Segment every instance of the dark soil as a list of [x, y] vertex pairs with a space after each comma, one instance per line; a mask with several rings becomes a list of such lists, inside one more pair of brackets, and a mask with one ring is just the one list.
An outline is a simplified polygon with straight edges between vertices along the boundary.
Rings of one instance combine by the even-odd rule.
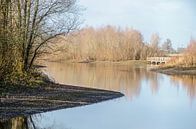
[[49, 83], [45, 84], [40, 85], [42, 86], [36, 87], [14, 86], [0, 86], [0, 121], [5, 121], [18, 116], [28, 116], [34, 114], [60, 109], [69, 108], [79, 106], [86, 105], [103, 101], [116, 98], [121, 97], [124, 95], [118, 92], [117, 92], [102, 90], [86, 88], [75, 86], [64, 85], [52, 83]]
[[158, 72], [170, 75], [196, 75], [196, 67], [161, 67], [152, 69], [150, 70], [152, 71]]

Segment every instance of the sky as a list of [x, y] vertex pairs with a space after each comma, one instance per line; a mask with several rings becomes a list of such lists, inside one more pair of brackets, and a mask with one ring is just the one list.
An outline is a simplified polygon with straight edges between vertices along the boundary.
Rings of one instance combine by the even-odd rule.
[[78, 0], [80, 5], [86, 9], [82, 13], [82, 19], [84, 19], [83, 26], [88, 26], [99, 27], [107, 25], [112, 25], [123, 28], [128, 27], [138, 30], [141, 32], [144, 38], [144, 41], [149, 42], [150, 38], [153, 33], [158, 33], [161, 39], [161, 42], [164, 42], [167, 38], [171, 39], [174, 48], [182, 47], [186, 47], [189, 42], [191, 38], [196, 38], [196, 0]]

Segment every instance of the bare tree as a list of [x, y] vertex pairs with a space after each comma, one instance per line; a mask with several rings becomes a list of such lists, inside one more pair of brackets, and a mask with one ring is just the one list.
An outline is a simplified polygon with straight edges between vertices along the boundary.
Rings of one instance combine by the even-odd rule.
[[76, 6], [75, 7], [76, 1], [74, 0], [41, 0], [43, 1], [37, 0], [26, 0], [21, 7], [23, 7], [23, 12], [27, 12], [26, 13], [22, 13], [25, 20], [24, 24], [23, 25], [26, 29], [23, 33], [24, 37], [23, 44], [23, 50], [24, 68], [25, 70], [29, 70], [32, 66], [37, 56], [41, 52], [43, 47], [52, 39], [60, 35], [66, 34], [73, 30], [77, 28], [79, 24], [78, 19], [78, 10]]
[[184, 58], [183, 63], [184, 64], [187, 66], [189, 66], [196, 67], [196, 40], [192, 39], [191, 39], [189, 44], [186, 50]]
[[96, 28], [88, 27], [84, 28], [77, 32], [77, 33], [74, 37], [70, 36], [66, 36], [66, 38], [71, 39], [64, 43], [66, 47], [66, 51], [62, 51], [62, 53], [66, 53], [64, 57], [60, 57], [66, 59], [71, 59], [79, 61], [100, 60], [118, 61], [123, 60], [137, 60], [146, 59], [147, 56], [154, 55], [158, 55], [159, 52], [158, 48], [154, 49], [148, 46], [143, 42], [143, 38], [142, 34], [138, 31], [130, 28], [122, 29], [112, 26], [104, 26], [106, 27]]
[[152, 34], [150, 42], [151, 43], [147, 46], [149, 47], [148, 50], [148, 56], [157, 56], [161, 55], [160, 48], [159, 50], [160, 39], [159, 35], [157, 33], [153, 33], [155, 34]]
[[155, 49], [158, 49], [159, 48], [160, 38], [158, 34], [157, 33], [153, 33], [155, 34], [152, 34], [150, 42], [150, 46]]
[[38, 56], [44, 53], [48, 43], [52, 41], [56, 37], [60, 35], [65, 35], [76, 29], [80, 23], [79, 18], [80, 13], [79, 12], [80, 9], [77, 4], [76, 0], [0, 0], [0, 79], [3, 80], [6, 78], [8, 79], [12, 76], [17, 75], [30, 71], [34, 63]]
[[172, 44], [170, 39], [165, 39], [167, 40], [163, 43], [162, 48], [162, 50], [166, 51], [167, 53], [171, 53], [173, 51]]

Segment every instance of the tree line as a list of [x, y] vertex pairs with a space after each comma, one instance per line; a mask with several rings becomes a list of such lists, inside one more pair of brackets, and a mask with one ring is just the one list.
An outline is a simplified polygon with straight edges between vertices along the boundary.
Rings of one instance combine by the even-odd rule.
[[149, 43], [144, 42], [142, 34], [137, 30], [130, 28], [123, 29], [112, 26], [107, 26], [99, 28], [87, 27], [86, 27], [82, 29], [67, 36], [62, 40], [59, 39], [57, 42], [63, 42], [64, 50], [60, 49], [63, 54], [61, 58], [63, 58], [67, 60], [75, 60], [79, 61], [83, 60], [90, 61], [113, 61], [134, 60], [144, 60], [149, 56], [160, 56], [164, 55], [164, 53], [160, 48], [160, 38], [158, 34], [153, 34]]

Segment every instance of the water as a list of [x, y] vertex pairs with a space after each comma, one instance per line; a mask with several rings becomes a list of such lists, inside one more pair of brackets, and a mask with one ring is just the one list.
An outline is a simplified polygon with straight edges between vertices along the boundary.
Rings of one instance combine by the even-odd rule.
[[[100, 103], [86, 106], [54, 111], [46, 113], [31, 116], [33, 122], [38, 128], [57, 129], [196, 129], [196, 76], [170, 76], [148, 71], [145, 65], [117, 64], [102, 63], [94, 64], [77, 64], [55, 63], [47, 63], [48, 67], [45, 69], [54, 80], [59, 83], [77, 85], [87, 87], [119, 91], [125, 94], [125, 96], [121, 98]], [[24, 121], [24, 119], [29, 120], [30, 118], [19, 118], [14, 121]]]

